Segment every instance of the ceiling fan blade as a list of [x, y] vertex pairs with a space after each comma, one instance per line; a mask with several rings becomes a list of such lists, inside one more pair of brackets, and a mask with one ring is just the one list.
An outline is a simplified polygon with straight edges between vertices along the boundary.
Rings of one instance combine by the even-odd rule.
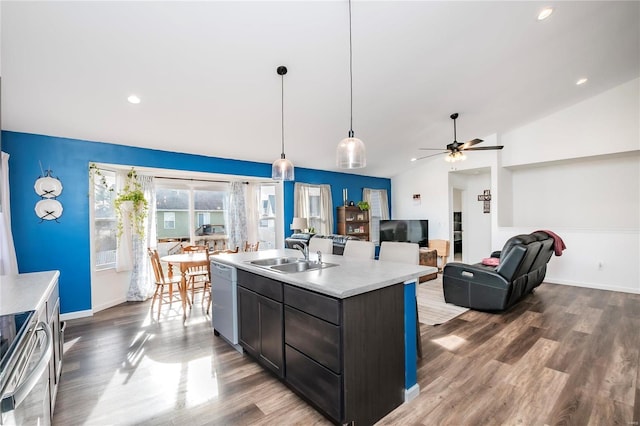
[[435, 150], [442, 151], [442, 148], [417, 148], [420, 150]]
[[432, 157], [443, 154], [447, 154], [450, 152], [448, 151], [444, 151], [434, 154], [432, 154], [417, 158], [416, 159], [415, 161], [417, 161], [431, 157]]
[[464, 150], [469, 148], [470, 147], [480, 143], [484, 141], [481, 139], [477, 139], [477, 138], [464, 143], [460, 148], [460, 150]]
[[465, 151], [472, 151], [491, 150], [500, 150], [504, 148], [504, 146], [489, 146], [485, 147], [481, 147], [469, 148], [465, 149]]

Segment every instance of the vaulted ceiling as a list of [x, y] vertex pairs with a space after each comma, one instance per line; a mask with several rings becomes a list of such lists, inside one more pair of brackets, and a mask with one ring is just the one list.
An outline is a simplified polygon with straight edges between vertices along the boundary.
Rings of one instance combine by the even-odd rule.
[[[269, 163], [279, 157], [281, 138], [281, 81], [275, 69], [282, 64], [290, 69], [284, 81], [285, 154], [297, 166], [336, 171], [335, 148], [349, 130], [349, 17], [347, 1], [225, 2], [1, 2], [2, 129]], [[454, 139], [450, 114], [459, 111], [458, 139], [462, 141], [508, 131], [640, 76], [640, 3], [607, 1], [564, 2], [353, 1], [352, 6], [353, 56], [353, 129], [367, 146], [368, 166], [352, 173], [389, 177], [417, 164], [408, 160], [422, 154], [419, 147], [443, 147]], [[536, 15], [546, 6], [554, 6], [554, 14], [540, 22]], [[131, 93], [141, 97], [140, 105], [126, 102]], [[589, 80], [579, 87], [575, 82], [584, 76]]]

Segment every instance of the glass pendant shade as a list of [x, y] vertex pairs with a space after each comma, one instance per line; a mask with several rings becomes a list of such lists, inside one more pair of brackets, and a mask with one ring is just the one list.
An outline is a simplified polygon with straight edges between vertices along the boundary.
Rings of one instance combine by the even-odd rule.
[[366, 153], [365, 144], [359, 139], [352, 136], [344, 139], [338, 144], [337, 151], [337, 166], [342, 169], [349, 169], [362, 168], [366, 167]]
[[290, 161], [285, 158], [284, 153], [279, 160], [274, 161], [272, 168], [272, 180], [294, 181], [294, 166]]

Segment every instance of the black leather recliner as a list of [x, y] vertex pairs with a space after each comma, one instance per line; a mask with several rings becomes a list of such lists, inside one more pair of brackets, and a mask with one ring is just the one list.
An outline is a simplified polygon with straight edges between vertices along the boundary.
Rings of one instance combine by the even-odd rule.
[[446, 264], [443, 273], [443, 285], [445, 301], [456, 305], [484, 311], [502, 311], [510, 308], [527, 295], [536, 287], [541, 284], [545, 276], [547, 263], [554, 252], [554, 239], [545, 232], [540, 231], [530, 234], [524, 234], [515, 236], [507, 240], [501, 252], [494, 252], [491, 256], [501, 258], [498, 267], [486, 266], [481, 263], [472, 265], [453, 262]]

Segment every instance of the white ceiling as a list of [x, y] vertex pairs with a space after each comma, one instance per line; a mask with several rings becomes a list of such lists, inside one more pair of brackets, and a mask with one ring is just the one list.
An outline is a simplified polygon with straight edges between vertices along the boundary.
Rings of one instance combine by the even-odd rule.
[[[281, 137], [280, 77], [275, 73], [278, 65], [286, 65], [290, 71], [285, 77], [285, 154], [297, 166], [335, 171], [335, 148], [349, 130], [349, 59], [348, 6], [346, 1], [290, 2], [1, 2], [2, 129], [269, 163], [279, 157]], [[640, 76], [640, 3], [604, 1], [570, 2], [516, 2], [356, 1], [352, 4], [354, 132], [367, 146], [368, 166], [353, 173], [389, 177], [417, 164], [408, 159], [425, 153], [418, 147], [443, 147], [453, 140], [450, 113], [459, 112], [458, 141], [504, 132]], [[556, 10], [546, 21], [536, 21], [538, 12], [549, 4]], [[143, 99], [139, 105], [128, 104], [126, 97], [134, 92]], [[576, 79], [585, 76], [590, 79], [585, 85], [575, 86]]]

